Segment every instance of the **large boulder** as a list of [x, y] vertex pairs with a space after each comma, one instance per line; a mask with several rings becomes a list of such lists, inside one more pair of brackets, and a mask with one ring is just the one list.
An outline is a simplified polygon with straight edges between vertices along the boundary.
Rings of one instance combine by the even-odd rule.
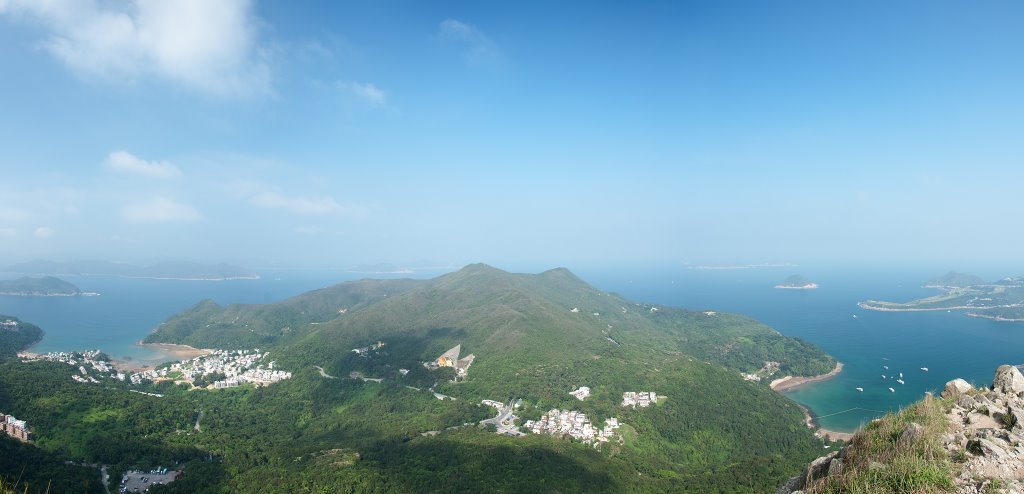
[[1024, 376], [1016, 367], [1009, 365], [1003, 365], [997, 368], [992, 385], [993, 390], [999, 391], [1005, 393], [1018, 394], [1024, 392]]
[[940, 396], [944, 398], [958, 397], [958, 396], [971, 390], [972, 386], [965, 380], [959, 378], [954, 380], [947, 382], [943, 391]]

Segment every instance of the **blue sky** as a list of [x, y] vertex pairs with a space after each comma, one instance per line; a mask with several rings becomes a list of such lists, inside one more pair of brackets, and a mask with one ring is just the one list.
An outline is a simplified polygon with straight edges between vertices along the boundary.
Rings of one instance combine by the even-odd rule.
[[1024, 90], [1024, 7], [1014, 2], [569, 2], [287, 2], [176, 0], [0, 0], [0, 256], [6, 260], [94, 258], [131, 261], [179, 259], [342, 267], [365, 262], [475, 262], [527, 265], [789, 262], [968, 264], [1018, 262], [1024, 232], [1016, 226], [1024, 205]]

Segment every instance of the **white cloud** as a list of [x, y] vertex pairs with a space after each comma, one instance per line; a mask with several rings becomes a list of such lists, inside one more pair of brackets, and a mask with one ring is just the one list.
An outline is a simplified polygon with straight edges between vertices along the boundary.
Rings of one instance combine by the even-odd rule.
[[225, 95], [264, 93], [269, 90], [269, 67], [256, 43], [257, 25], [249, 0], [131, 0], [124, 2], [102, 2], [94, 0], [0, 0], [0, 14], [20, 15], [37, 20], [48, 33], [40, 43], [43, 48], [73, 70], [83, 75], [119, 80], [133, 80], [152, 74], [204, 92]]
[[149, 161], [143, 160], [123, 150], [119, 150], [109, 154], [106, 163], [107, 167], [114, 170], [122, 172], [143, 175], [155, 178], [167, 179], [181, 177], [181, 170], [173, 164], [165, 161]]
[[159, 197], [148, 201], [126, 205], [121, 210], [122, 218], [128, 221], [135, 222], [180, 222], [195, 221], [202, 218], [201, 214], [194, 207], [166, 198]]
[[490, 38], [472, 24], [453, 19], [446, 19], [440, 23], [438, 36], [442, 40], [467, 46], [466, 58], [468, 62], [476, 64], [498, 63], [500, 57], [496, 47]]
[[285, 195], [256, 182], [244, 182], [235, 184], [233, 188], [238, 195], [246, 200], [251, 204], [263, 208], [284, 210], [292, 213], [305, 215], [332, 214], [360, 217], [366, 213], [361, 208], [343, 205], [330, 197], [310, 197]]
[[372, 83], [345, 82], [341, 82], [337, 84], [343, 91], [362, 100], [374, 106], [383, 106], [386, 102], [386, 94]]
[[41, 226], [36, 228], [33, 233], [35, 237], [40, 238], [49, 238], [53, 236], [55, 232], [52, 228], [45, 226]]

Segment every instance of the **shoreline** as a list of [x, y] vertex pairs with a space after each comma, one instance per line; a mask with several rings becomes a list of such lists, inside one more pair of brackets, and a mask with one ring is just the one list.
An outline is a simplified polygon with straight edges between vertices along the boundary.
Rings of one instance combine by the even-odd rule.
[[[833, 378], [843, 370], [844, 364], [837, 361], [836, 367], [828, 373], [816, 376], [806, 377], [798, 377], [788, 376], [772, 381], [768, 386], [773, 390], [785, 396], [784, 392], [811, 383], [824, 381]], [[832, 441], [848, 441], [853, 438], [854, 433], [843, 432], [830, 430], [820, 426], [813, 412], [809, 407], [795, 401], [792, 401], [800, 408], [804, 415], [804, 422], [806, 426], [814, 431], [815, 436]]]
[[803, 411], [805, 419], [804, 422], [806, 426], [814, 431], [815, 436], [832, 441], [836, 441], [840, 440], [848, 442], [852, 439], [856, 432], [851, 433], [835, 431], [823, 428], [817, 422], [817, 420], [810, 408], [797, 402], [797, 406]]
[[151, 369], [167, 362], [186, 360], [196, 357], [209, 354], [214, 351], [210, 349], [200, 349], [185, 345], [166, 343], [144, 343], [140, 340], [135, 344], [140, 347], [154, 350], [159, 354], [156, 358], [134, 359], [125, 360], [122, 356], [121, 358], [111, 357], [111, 364], [119, 370], [126, 371], [137, 371]]
[[837, 361], [835, 368], [831, 371], [825, 374], [807, 377], [802, 377], [786, 376], [782, 378], [774, 380], [770, 383], [769, 387], [778, 392], [787, 391], [806, 384], [827, 380], [836, 376], [842, 371], [844, 364]]

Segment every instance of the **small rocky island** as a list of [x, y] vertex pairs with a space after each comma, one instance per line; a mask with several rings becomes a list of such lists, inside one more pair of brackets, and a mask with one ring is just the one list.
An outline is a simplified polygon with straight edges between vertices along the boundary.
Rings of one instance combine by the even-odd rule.
[[42, 277], [24, 277], [13, 280], [0, 280], [0, 295], [9, 296], [43, 297], [66, 296], [93, 296], [99, 294], [88, 292], [84, 292], [72, 283], [55, 277], [46, 276]]
[[941, 277], [934, 278], [926, 282], [925, 287], [941, 290], [940, 294], [903, 303], [897, 302], [869, 300], [857, 304], [864, 309], [889, 312], [955, 311], [964, 311], [966, 315], [1000, 321], [1024, 322], [1024, 277], [1010, 277], [991, 283], [985, 282], [978, 277], [951, 272]]
[[782, 282], [773, 287], [777, 289], [796, 289], [805, 290], [818, 288], [817, 284], [800, 275], [793, 275], [788, 277]]

